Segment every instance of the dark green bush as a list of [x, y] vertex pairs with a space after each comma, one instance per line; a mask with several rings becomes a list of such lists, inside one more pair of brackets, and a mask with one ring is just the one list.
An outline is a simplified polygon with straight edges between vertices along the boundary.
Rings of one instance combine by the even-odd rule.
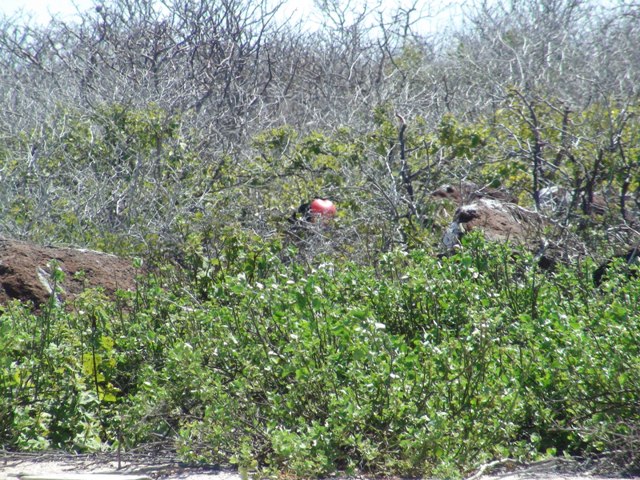
[[598, 291], [574, 268], [561, 269], [552, 277], [537, 271], [530, 255], [499, 246], [485, 245], [478, 236], [471, 236], [457, 255], [439, 260], [423, 251], [387, 253], [375, 268], [328, 261], [314, 268], [282, 264], [272, 248], [232, 245], [218, 257], [234, 258], [225, 268], [210, 268], [214, 259], [200, 260], [190, 283], [160, 285], [172, 276], [159, 276], [113, 303], [91, 293], [79, 299], [71, 310], [53, 305], [37, 317], [16, 303], [5, 308], [0, 321], [2, 332], [2, 441], [7, 447], [25, 449], [59, 448], [88, 451], [162, 443], [185, 459], [291, 472], [307, 477], [340, 470], [412, 474], [455, 475], [489, 459], [510, 456], [524, 459], [563, 453], [577, 454], [606, 452], [620, 435], [631, 435], [638, 426], [640, 286], [615, 276]]

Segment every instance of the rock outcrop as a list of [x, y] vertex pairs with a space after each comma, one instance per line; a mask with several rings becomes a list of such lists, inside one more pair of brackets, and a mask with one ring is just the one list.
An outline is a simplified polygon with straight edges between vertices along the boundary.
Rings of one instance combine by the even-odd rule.
[[[55, 294], [58, 301], [69, 301], [87, 288], [101, 287], [109, 297], [119, 290], [134, 290], [137, 272], [131, 261], [112, 255], [94, 251], [79, 249], [38, 246], [27, 242], [12, 240], [0, 237], [0, 305], [14, 299], [30, 303], [37, 309], [44, 304]], [[64, 274], [61, 282], [56, 285], [54, 268], [59, 268]]]

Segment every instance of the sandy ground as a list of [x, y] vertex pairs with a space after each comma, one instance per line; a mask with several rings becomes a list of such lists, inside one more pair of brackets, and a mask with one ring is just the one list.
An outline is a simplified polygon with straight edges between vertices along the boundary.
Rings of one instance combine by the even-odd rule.
[[[32, 455], [28, 454], [4, 454], [0, 450], [0, 480], [18, 480], [24, 475], [26, 480], [33, 479], [44, 480], [49, 476], [58, 480], [104, 480], [104, 474], [110, 474], [114, 480], [134, 480], [133, 475], [138, 477], [143, 476], [153, 480], [242, 480], [241, 475], [236, 472], [213, 468], [185, 466], [177, 462], [162, 458], [141, 458], [121, 460], [120, 466], [114, 457], [80, 456], [72, 456], [61, 454]], [[509, 461], [497, 462], [486, 465], [466, 480], [595, 480], [600, 478], [610, 480], [629, 480], [610, 475], [598, 476], [596, 472], [574, 462], [561, 459], [556, 459], [528, 465], [518, 465]], [[330, 480], [346, 480], [333, 476]], [[130, 477], [118, 477], [124, 475]]]
[[[102, 474], [118, 474], [113, 477], [118, 480], [118, 475], [134, 476], [143, 476], [155, 480], [241, 480], [241, 476], [237, 472], [205, 467], [187, 467], [175, 462], [160, 458], [153, 460], [137, 459], [133, 461], [122, 460], [119, 464], [113, 457], [109, 458], [93, 456], [75, 456], [50, 454], [42, 455], [8, 454], [3, 455], [0, 451], [0, 480], [18, 480], [22, 475], [37, 476], [43, 477], [47, 475], [60, 479], [60, 474], [64, 474], [76, 480], [80, 474], [86, 474], [87, 478], [103, 479]], [[121, 479], [127, 480], [127, 476]]]

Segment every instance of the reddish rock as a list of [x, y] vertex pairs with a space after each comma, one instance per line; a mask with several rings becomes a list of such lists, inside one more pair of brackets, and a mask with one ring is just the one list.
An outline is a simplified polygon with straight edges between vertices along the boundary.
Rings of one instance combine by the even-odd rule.
[[49, 300], [54, 286], [52, 274], [55, 263], [64, 273], [64, 279], [57, 289], [56, 298], [62, 301], [69, 301], [87, 288], [101, 287], [108, 296], [112, 296], [116, 290], [133, 290], [135, 286], [135, 279], [138, 272], [133, 266], [131, 261], [112, 255], [83, 249], [44, 247], [25, 242], [0, 238], [0, 304], [16, 299], [31, 303], [37, 308]]

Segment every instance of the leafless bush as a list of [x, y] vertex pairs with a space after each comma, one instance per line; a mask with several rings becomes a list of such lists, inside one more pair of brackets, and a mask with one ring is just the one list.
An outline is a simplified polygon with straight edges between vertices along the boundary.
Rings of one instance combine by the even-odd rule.
[[[253, 138], [260, 132], [289, 124], [302, 134], [317, 130], [331, 134], [345, 128], [364, 139], [377, 126], [376, 111], [401, 114], [407, 121], [407, 135], [414, 133], [419, 120], [422, 134], [435, 131], [445, 112], [462, 121], [488, 122], [517, 92], [522, 114], [532, 133], [548, 126], [536, 116], [538, 103], [570, 112], [604, 101], [622, 100], [631, 110], [638, 98], [639, 73], [637, 13], [630, 3], [608, 10], [575, 0], [477, 3], [469, 7], [467, 23], [458, 32], [422, 33], [420, 21], [432, 12], [419, 10], [420, 2], [381, 12], [377, 5], [358, 7], [347, 2], [317, 1], [322, 20], [316, 29], [282, 20], [278, 13], [283, 5], [262, 0], [118, 0], [92, 9], [70, 22], [54, 20], [44, 27], [3, 19], [0, 26], [0, 133], [4, 139], [1, 196], [5, 210], [1, 228], [19, 236], [29, 235], [34, 222], [73, 214], [78, 220], [143, 237], [149, 232], [169, 233], [180, 216], [203, 215], [208, 221], [235, 222], [268, 235], [273, 229], [268, 216], [247, 214], [274, 184], [268, 180], [287, 176], [254, 162]], [[396, 128], [385, 131], [386, 153], [366, 145], [360, 164], [340, 167], [341, 184], [326, 187], [364, 201], [373, 195], [372, 208], [387, 232], [385, 246], [396, 242], [399, 223], [417, 218], [424, 224], [426, 193], [442, 182], [473, 176], [486, 160], [466, 158], [456, 163], [421, 146], [401, 154], [401, 140]], [[547, 185], [559, 167], [551, 164], [544, 138], [526, 144], [516, 155], [532, 163], [532, 194]], [[590, 193], [606, 181], [597, 167], [597, 156], [587, 159], [575, 157], [585, 175], [564, 178], [566, 185]], [[606, 148], [616, 148], [620, 159], [617, 175], [632, 178], [634, 166], [627, 144], [616, 140], [616, 128], [610, 128]], [[144, 116], [159, 116], [151, 122], [157, 130], [142, 150], [136, 143], [136, 123], [148, 121]], [[632, 181], [623, 183], [620, 210], [627, 219], [625, 200], [634, 189]], [[18, 208], [23, 200], [31, 216], [18, 222], [8, 210]], [[558, 147], [566, 161], [571, 138], [567, 133]], [[506, 146], [498, 161], [514, 154]], [[100, 146], [114, 131], [106, 151]], [[84, 142], [83, 153], [69, 147]], [[296, 175], [309, 174], [303, 167]]]

